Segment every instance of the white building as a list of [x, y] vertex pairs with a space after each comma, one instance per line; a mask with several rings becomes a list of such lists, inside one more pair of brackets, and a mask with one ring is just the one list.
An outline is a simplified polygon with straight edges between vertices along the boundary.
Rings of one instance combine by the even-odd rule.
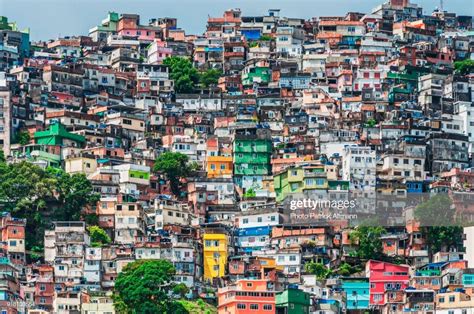
[[0, 75], [0, 146], [7, 157], [10, 153], [11, 126], [11, 117], [12, 109], [10, 101], [11, 94], [7, 86], [4, 72], [1, 72]]
[[351, 189], [366, 191], [375, 193], [376, 181], [376, 154], [370, 147], [356, 146], [345, 146], [343, 157], [342, 174], [343, 180], [350, 181]]

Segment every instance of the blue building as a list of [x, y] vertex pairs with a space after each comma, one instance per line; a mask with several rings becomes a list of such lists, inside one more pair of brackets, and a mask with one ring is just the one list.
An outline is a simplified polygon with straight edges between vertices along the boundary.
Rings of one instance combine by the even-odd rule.
[[279, 84], [280, 88], [304, 89], [306, 89], [310, 87], [311, 80], [312, 78], [310, 73], [282, 73], [280, 77]]
[[238, 250], [242, 253], [246, 253], [250, 254], [255, 250], [260, 250], [269, 243], [271, 229], [270, 225], [265, 227], [258, 227], [244, 228], [240, 228], [236, 230], [237, 244]]
[[347, 310], [355, 310], [368, 309], [370, 296], [369, 289], [369, 282], [368, 278], [363, 277], [361, 278], [357, 278], [342, 278], [342, 288], [346, 295], [346, 302]]

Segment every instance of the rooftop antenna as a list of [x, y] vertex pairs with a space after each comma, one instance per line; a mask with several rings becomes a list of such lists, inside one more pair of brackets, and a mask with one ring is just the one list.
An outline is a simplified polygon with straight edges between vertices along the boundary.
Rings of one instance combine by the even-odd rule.
[[440, 12], [444, 12], [444, 0], [440, 0]]

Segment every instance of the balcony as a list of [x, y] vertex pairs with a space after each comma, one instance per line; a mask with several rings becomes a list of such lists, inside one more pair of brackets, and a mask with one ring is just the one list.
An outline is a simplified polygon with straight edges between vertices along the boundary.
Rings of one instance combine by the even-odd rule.
[[410, 250], [409, 255], [411, 257], [424, 257], [428, 256], [428, 251], [426, 250]]
[[245, 54], [244, 52], [224, 52], [224, 58], [231, 58], [236, 57], [234, 58], [240, 57], [238, 58], [243, 58]]
[[324, 172], [320, 172], [304, 171], [304, 177], [307, 178], [326, 178], [327, 176], [328, 175]]
[[404, 298], [405, 292], [403, 291], [387, 291], [386, 294], [386, 303], [404, 303]]

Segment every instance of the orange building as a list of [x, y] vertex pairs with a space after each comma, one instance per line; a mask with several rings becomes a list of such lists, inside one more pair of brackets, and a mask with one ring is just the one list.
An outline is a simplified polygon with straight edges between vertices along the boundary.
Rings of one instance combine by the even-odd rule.
[[233, 284], [218, 290], [218, 314], [234, 314], [267, 313], [276, 313], [275, 304], [275, 298], [274, 285], [271, 281], [265, 280], [252, 280], [242, 279]]
[[207, 156], [207, 174], [208, 178], [225, 177], [231, 177], [233, 170], [233, 160], [231, 156]]
[[20, 219], [11, 217], [10, 213], [3, 213], [0, 221], [1, 239], [3, 246], [9, 257], [11, 262], [15, 264], [26, 264], [25, 251], [25, 235], [26, 219]]

